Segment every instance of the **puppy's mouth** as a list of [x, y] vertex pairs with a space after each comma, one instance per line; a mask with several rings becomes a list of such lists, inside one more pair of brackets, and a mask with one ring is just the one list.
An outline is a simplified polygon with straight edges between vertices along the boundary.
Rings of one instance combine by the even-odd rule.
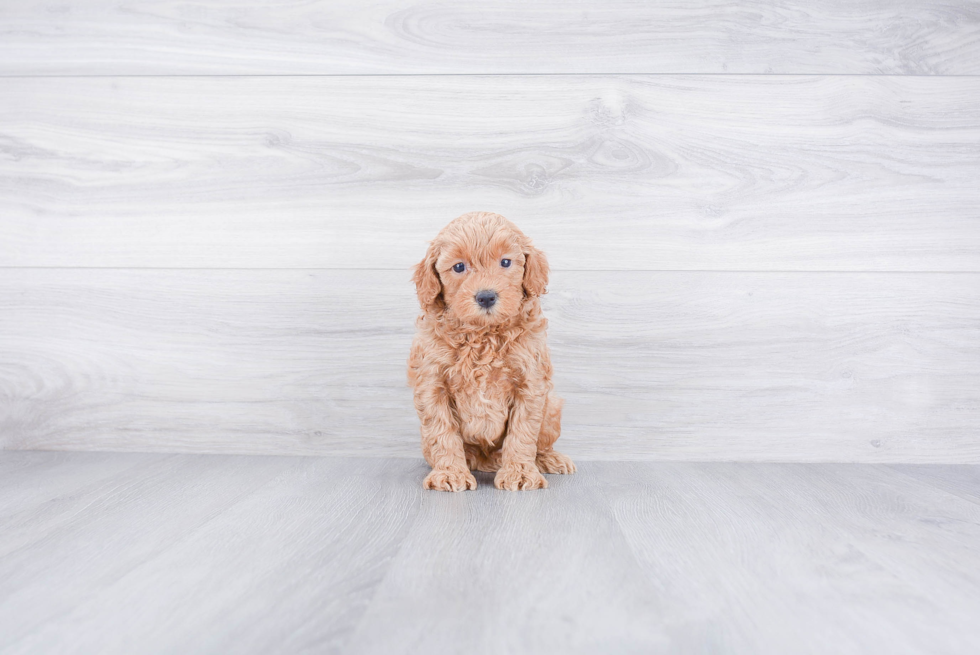
[[497, 309], [496, 305], [489, 307], [484, 307], [476, 305], [471, 319], [474, 323], [484, 325], [493, 324], [500, 320], [500, 313]]
[[475, 314], [475, 321], [482, 323], [487, 323], [494, 322], [497, 318], [497, 312], [491, 309], [478, 308]]

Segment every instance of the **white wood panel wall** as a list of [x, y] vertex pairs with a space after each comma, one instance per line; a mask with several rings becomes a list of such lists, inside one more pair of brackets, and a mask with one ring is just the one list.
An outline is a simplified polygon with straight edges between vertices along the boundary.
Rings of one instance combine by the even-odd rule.
[[963, 75], [980, 73], [980, 5], [976, 1], [782, 0], [681, 0], [650, 2], [643, 0], [481, 0], [477, 2], [434, 0], [310, 0], [296, 3], [213, 0], [133, 2], [121, 0], [78, 0], [56, 4], [34, 0], [7, 0], [0, 5], [0, 73], [17, 75], [224, 74], [357, 74], [696, 73], [923, 74]]
[[670, 76], [460, 76], [378, 77], [345, 77], [0, 79], [0, 114], [9, 155], [0, 161], [0, 264], [11, 266], [247, 267], [407, 268], [421, 257], [420, 246], [450, 218], [472, 209], [493, 209], [513, 218], [546, 249], [557, 269], [686, 270], [980, 270], [980, 77]]
[[[980, 461], [976, 430], [980, 417], [980, 378], [976, 374], [976, 348], [980, 340], [980, 274], [850, 273], [594, 272], [557, 272], [546, 301], [558, 390], [567, 398], [563, 440], [568, 453], [591, 458], [905, 461]], [[405, 272], [356, 270], [142, 270], [120, 269], [19, 269], [0, 282], [0, 334], [0, 387], [11, 402], [0, 422], [2, 447], [313, 454], [372, 454], [418, 456], [417, 424], [404, 370], [417, 306]]]
[[979, 3], [556, 3], [313, 2], [296, 5], [214, 2], [132, 4], [92, 0], [64, 6], [14, 1], [0, 7], [0, 447], [305, 454], [349, 453], [418, 456], [416, 421], [403, 374], [416, 306], [407, 271], [442, 224], [465, 210], [494, 209], [516, 220], [548, 252], [555, 270], [547, 302], [559, 392], [568, 398], [563, 441], [575, 456], [620, 459], [980, 462], [980, 81]]

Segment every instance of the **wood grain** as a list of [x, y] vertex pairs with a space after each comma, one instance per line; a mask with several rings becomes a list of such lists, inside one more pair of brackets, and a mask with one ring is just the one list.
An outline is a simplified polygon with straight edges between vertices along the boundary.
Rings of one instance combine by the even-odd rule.
[[[39, 507], [21, 492], [20, 530], [0, 530], [0, 652], [5, 653], [377, 653], [760, 653], [878, 653], [948, 655], [972, 653], [980, 636], [980, 505], [917, 478], [920, 471], [963, 478], [979, 468], [817, 464], [582, 462], [575, 476], [552, 476], [549, 490], [514, 494], [495, 490], [485, 473], [477, 490], [454, 495], [420, 490], [426, 466], [420, 459], [285, 458], [176, 455], [135, 463], [131, 455], [96, 453], [16, 453], [0, 452], [0, 471], [14, 468], [62, 479], [63, 492]], [[103, 470], [119, 470], [96, 484], [73, 486], [101, 463]]]
[[187, 533], [205, 524], [242, 498], [297, 462], [278, 458], [228, 459], [219, 462], [203, 457], [194, 459], [164, 458], [104, 480], [88, 489], [45, 505], [41, 511], [26, 510], [5, 525], [0, 563], [0, 634], [6, 644], [22, 639], [45, 622], [68, 611], [103, 586], [124, 578], [132, 571], [184, 539]]
[[980, 503], [980, 470], [976, 467], [966, 465], [920, 466], [901, 464], [896, 464], [889, 467], [897, 471], [950, 493], [973, 502]]
[[[215, 485], [224, 485], [219, 493], [236, 495], [240, 499], [202, 525], [188, 526], [170, 517], [161, 521], [168, 547], [134, 561], [140, 548], [114, 546], [88, 564], [88, 569], [55, 567], [50, 571], [30, 570], [30, 579], [15, 597], [55, 595], [65, 582], [85, 592], [83, 597], [61, 598], [28, 614], [31, 604], [0, 605], [0, 612], [19, 622], [13, 631], [2, 633], [14, 652], [55, 652], [64, 648], [66, 634], [70, 634], [72, 652], [244, 652], [339, 652], [390, 566], [418, 509], [422, 468], [416, 461], [223, 457], [203, 460], [210, 470], [193, 467], [192, 494], [204, 496]], [[119, 512], [107, 520], [97, 515], [87, 534], [115, 536], [140, 519]], [[23, 555], [32, 562], [55, 561], [60, 550], [81, 537], [53, 539]], [[179, 485], [172, 490], [150, 490], [149, 502], [171, 504], [178, 500]], [[7, 568], [20, 562], [15, 557], [0, 561], [0, 580], [24, 579]], [[77, 626], [101, 623], [112, 616], [113, 631], [77, 630]], [[232, 480], [220, 474], [227, 468], [253, 472], [259, 485], [238, 474]], [[270, 465], [278, 471], [274, 479], [267, 478]], [[112, 551], [128, 555], [111, 562]]]
[[[567, 398], [561, 447], [575, 457], [610, 459], [655, 459], [979, 463], [980, 383], [977, 377], [980, 334], [980, 285], [977, 274], [628, 272], [560, 272], [553, 275], [546, 303], [558, 392]], [[417, 305], [407, 271], [91, 270], [10, 269], [0, 280], [0, 387], [6, 400], [0, 407], [0, 434], [5, 448], [418, 456], [418, 427], [404, 371]]]
[[121, 454], [107, 458], [97, 454], [47, 453], [27, 451], [5, 453], [0, 462], [0, 531], [9, 529], [8, 523], [14, 513], [29, 511], [35, 515], [39, 512], [35, 508], [51, 504], [56, 499], [104, 480], [118, 475], [127, 470], [166, 457], [166, 455], [137, 453]]
[[618, 0], [573, 3], [549, 0], [528, 4], [507, 0], [479, 2], [318, 0], [300, 3], [178, 2], [172, 0], [137, 6], [117, 0], [89, 0], [64, 4], [6, 1], [0, 9], [0, 75], [235, 74], [522, 73], [749, 73], [978, 74], [980, 68], [980, 10], [974, 1], [881, 3], [865, 0], [843, 3], [821, 0], [806, 3], [749, 1], [649, 2]]
[[859, 465], [655, 464], [595, 463], [596, 476], [606, 482], [600, 488], [648, 580], [670, 598], [673, 615], [682, 619], [685, 652], [927, 653], [966, 653], [980, 636], [974, 617], [980, 594], [976, 571], [980, 561], [979, 506], [883, 469]]
[[660, 652], [670, 643], [668, 605], [652, 586], [642, 582], [642, 574], [596, 485], [600, 483], [587, 468], [575, 476], [549, 476], [549, 489], [541, 493], [502, 493], [493, 487], [491, 475], [480, 474], [477, 491], [463, 494], [423, 494], [423, 506], [364, 617], [346, 645], [351, 653], [381, 653], [406, 643], [405, 653], [537, 653]]
[[404, 269], [419, 260], [427, 242], [451, 217], [476, 209], [496, 210], [516, 220], [549, 254], [553, 267], [560, 270], [868, 270], [980, 271], [980, 78], [726, 76], [389, 77], [0, 79], [0, 260], [0, 266], [359, 268]]

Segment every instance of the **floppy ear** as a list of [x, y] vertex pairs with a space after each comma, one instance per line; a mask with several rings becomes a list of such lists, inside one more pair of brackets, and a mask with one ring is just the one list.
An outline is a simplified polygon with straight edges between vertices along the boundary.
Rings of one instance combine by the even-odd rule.
[[525, 258], [523, 284], [526, 295], [530, 297], [539, 296], [546, 293], [546, 287], [548, 283], [549, 265], [544, 253], [529, 242], [525, 245], [524, 252]]
[[414, 267], [413, 280], [416, 286], [419, 301], [423, 310], [430, 311], [438, 309], [441, 304], [442, 285], [436, 269], [436, 264], [439, 254], [439, 250], [433, 242], [429, 247], [423, 260]]

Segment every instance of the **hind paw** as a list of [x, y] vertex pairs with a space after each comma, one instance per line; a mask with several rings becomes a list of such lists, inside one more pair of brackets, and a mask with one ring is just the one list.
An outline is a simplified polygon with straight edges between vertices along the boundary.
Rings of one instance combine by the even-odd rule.
[[546, 452], [537, 454], [536, 459], [537, 466], [542, 472], [550, 474], [571, 474], [576, 472], [576, 467], [572, 460], [567, 456], [557, 451], [551, 450]]

